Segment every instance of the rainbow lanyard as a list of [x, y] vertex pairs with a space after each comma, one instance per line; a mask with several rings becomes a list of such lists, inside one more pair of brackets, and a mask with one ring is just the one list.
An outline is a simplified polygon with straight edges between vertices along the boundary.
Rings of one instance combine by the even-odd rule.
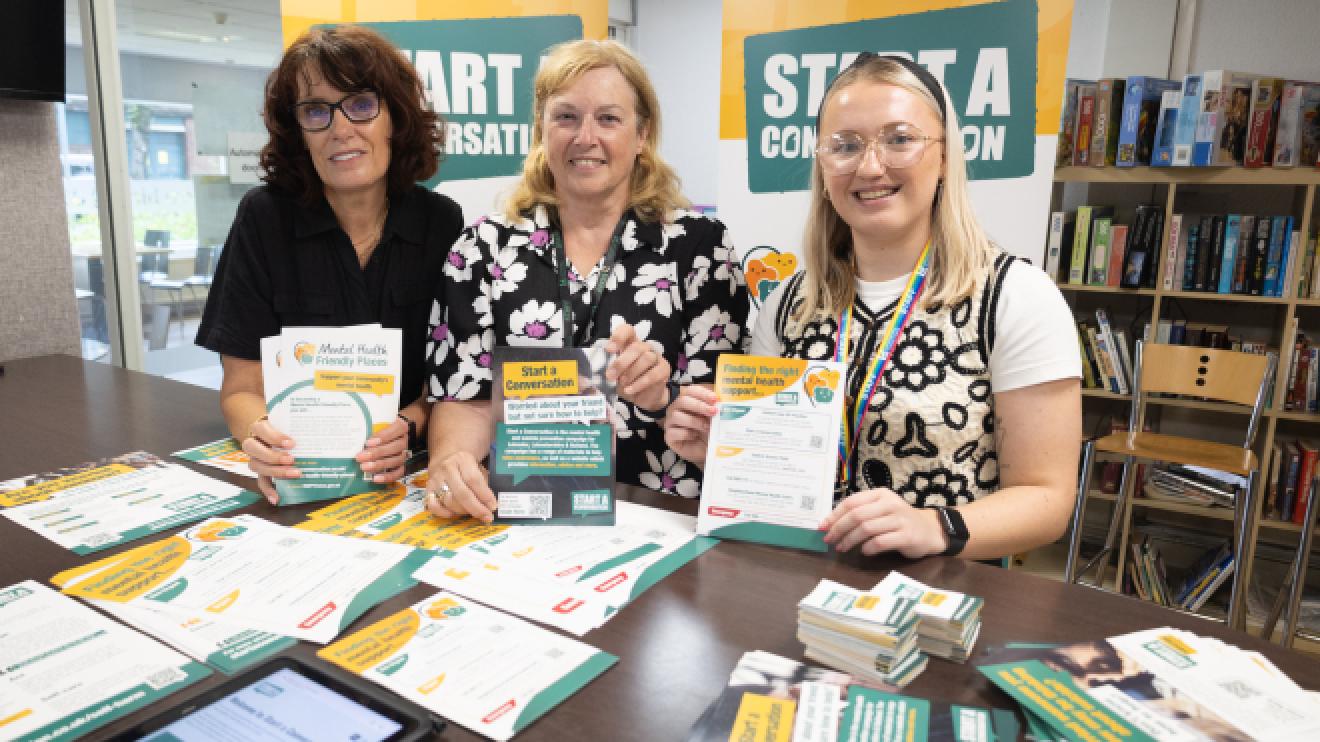
[[[896, 346], [897, 341], [907, 324], [917, 300], [922, 292], [929, 267], [929, 240], [923, 250], [884, 334], [877, 345], [864, 379], [864, 383], [851, 410], [851, 427], [847, 418], [843, 421], [839, 447], [839, 456], [842, 469], [842, 483], [846, 488], [851, 482], [850, 461], [862, 434], [863, 419]], [[847, 363], [851, 327], [853, 319], [850, 305], [844, 309], [839, 317], [835, 357], [836, 362]]]

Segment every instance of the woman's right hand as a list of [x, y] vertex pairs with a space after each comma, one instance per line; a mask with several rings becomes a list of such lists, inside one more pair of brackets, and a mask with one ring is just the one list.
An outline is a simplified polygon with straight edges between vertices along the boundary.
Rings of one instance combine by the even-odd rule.
[[716, 413], [717, 396], [713, 390], [700, 385], [685, 385], [668, 409], [662, 424], [665, 429], [665, 443], [683, 458], [699, 465], [704, 465], [710, 432], [711, 421]]
[[273, 426], [268, 419], [263, 418], [250, 425], [249, 434], [242, 442], [242, 450], [249, 456], [249, 466], [257, 476], [259, 490], [273, 506], [279, 503], [279, 495], [274, 484], [274, 479], [295, 479], [301, 476], [300, 470], [295, 467], [295, 459], [291, 452], [295, 446], [294, 440]]
[[469, 451], [457, 451], [431, 463], [428, 472], [426, 506], [429, 511], [440, 517], [451, 517], [467, 515], [486, 523], [492, 522], [498, 506], [494, 493], [489, 489], [487, 472]]

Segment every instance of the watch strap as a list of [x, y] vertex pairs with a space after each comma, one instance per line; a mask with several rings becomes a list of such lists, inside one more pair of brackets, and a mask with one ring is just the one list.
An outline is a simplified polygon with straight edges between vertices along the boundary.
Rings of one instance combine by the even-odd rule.
[[936, 507], [937, 516], [944, 532], [948, 538], [949, 546], [939, 555], [946, 556], [954, 556], [960, 554], [966, 545], [970, 535], [961, 513], [955, 509], [946, 507]]

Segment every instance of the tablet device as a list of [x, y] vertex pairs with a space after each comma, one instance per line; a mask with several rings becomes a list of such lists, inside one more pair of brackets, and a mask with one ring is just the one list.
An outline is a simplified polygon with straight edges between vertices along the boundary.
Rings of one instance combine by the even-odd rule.
[[167, 710], [112, 738], [116, 742], [143, 740], [151, 742], [253, 742], [303, 740], [358, 742], [398, 742], [427, 739], [444, 727], [444, 722], [434, 718], [425, 710], [378, 687], [292, 657], [279, 657], [249, 670], [200, 695]]

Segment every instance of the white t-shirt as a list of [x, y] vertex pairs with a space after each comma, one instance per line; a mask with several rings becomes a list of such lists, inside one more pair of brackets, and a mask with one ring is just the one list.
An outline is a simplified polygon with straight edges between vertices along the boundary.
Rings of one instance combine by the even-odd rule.
[[[1017, 259], [1007, 269], [996, 312], [995, 337], [989, 363], [992, 391], [1004, 392], [1054, 380], [1081, 377], [1081, 361], [1073, 315], [1058, 288], [1042, 270]], [[749, 353], [757, 355], [779, 356], [779, 344], [773, 321], [783, 300], [786, 280], [767, 298], [756, 319], [752, 334]], [[900, 297], [910, 276], [905, 275], [891, 280], [877, 282], [857, 281], [857, 295], [868, 308], [881, 308]]]

